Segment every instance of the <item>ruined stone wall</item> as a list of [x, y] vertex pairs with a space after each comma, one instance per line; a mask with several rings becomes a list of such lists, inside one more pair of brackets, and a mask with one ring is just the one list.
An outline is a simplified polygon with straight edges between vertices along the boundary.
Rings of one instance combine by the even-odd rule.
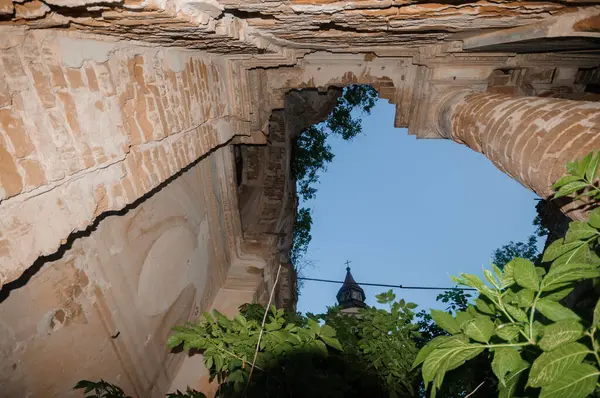
[[46, 262], [23, 287], [10, 291], [3, 291], [0, 306], [0, 383], [4, 397], [57, 397], [80, 396], [70, 390], [78, 380], [103, 378], [120, 384], [127, 392], [139, 397], [160, 397], [169, 388], [184, 355], [173, 355], [165, 345], [172, 326], [194, 319], [202, 312], [210, 309], [221, 285], [225, 281], [231, 257], [229, 235], [222, 203], [227, 200], [222, 184], [228, 180], [221, 164], [229, 163], [231, 156], [229, 148], [223, 148], [199, 163], [135, 207], [124, 213], [107, 217], [87, 236], [79, 238], [54, 260]]
[[0, 198], [2, 209], [0, 213], [0, 285], [14, 280], [40, 256], [52, 254], [76, 231], [85, 230], [100, 215], [108, 211], [119, 210], [147, 194], [191, 163], [244, 130], [246, 125], [231, 111], [236, 106], [229, 101], [229, 75], [225, 60], [188, 52], [79, 38], [54, 32], [14, 30], [0, 35], [0, 170]]

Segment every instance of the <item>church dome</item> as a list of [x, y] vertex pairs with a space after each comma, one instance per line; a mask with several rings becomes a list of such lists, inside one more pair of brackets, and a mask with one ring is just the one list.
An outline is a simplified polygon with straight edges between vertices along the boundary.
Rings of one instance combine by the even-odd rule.
[[362, 308], [366, 307], [365, 300], [367, 299], [363, 290], [357, 283], [354, 279], [352, 275], [349, 267], [346, 268], [347, 272], [344, 282], [342, 286], [339, 290], [336, 296], [338, 303], [339, 307], [343, 309], [352, 308]]

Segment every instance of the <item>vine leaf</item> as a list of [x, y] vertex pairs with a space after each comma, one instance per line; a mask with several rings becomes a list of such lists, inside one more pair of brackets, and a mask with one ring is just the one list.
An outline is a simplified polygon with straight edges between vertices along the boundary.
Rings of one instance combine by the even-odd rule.
[[527, 361], [522, 360], [516, 368], [511, 372], [510, 372], [506, 378], [504, 386], [500, 385], [498, 398], [511, 398], [515, 396], [515, 392], [517, 387], [523, 378], [524, 380], [525, 372], [531, 366]]
[[525, 259], [519, 258], [514, 258], [514, 278], [517, 283], [518, 284], [523, 287], [535, 291], [539, 291], [539, 277], [536, 271], [535, 266], [531, 261]]
[[565, 243], [573, 242], [590, 238], [598, 234], [598, 231], [586, 222], [580, 221], [576, 221], [569, 223], [569, 228], [567, 233], [565, 237]]
[[507, 347], [503, 347], [495, 349], [494, 357], [492, 363], [492, 369], [494, 373], [498, 378], [502, 386], [506, 386], [505, 379], [506, 374], [517, 369], [522, 361], [521, 357], [519, 353], [516, 349]]
[[541, 286], [544, 291], [550, 291], [563, 288], [564, 287], [575, 281], [586, 278], [592, 278], [600, 276], [600, 268], [592, 264], [574, 263], [570, 263], [557, 268], [552, 269], [545, 277], [542, 282]]
[[555, 199], [558, 198], [570, 195], [571, 194], [587, 187], [588, 183], [584, 181], [573, 181], [561, 187], [557, 192], [554, 197]]
[[600, 229], [600, 208], [597, 208], [590, 212], [588, 221], [591, 226], [597, 229]]
[[438, 326], [450, 333], [455, 334], [460, 332], [460, 326], [456, 319], [446, 312], [437, 310], [431, 310], [431, 316]]
[[586, 397], [594, 391], [598, 378], [599, 371], [594, 366], [587, 364], [577, 364], [566, 370], [559, 378], [556, 382], [542, 388], [539, 398], [581, 398]]
[[532, 387], [540, 387], [548, 385], [552, 383], [559, 377], [569, 368], [580, 363], [590, 351], [587, 347], [579, 343], [574, 342], [563, 346], [553, 351], [543, 353], [534, 361], [529, 374], [528, 385]]
[[594, 309], [593, 316], [593, 326], [597, 328], [600, 324], [600, 299], [599, 299]]
[[468, 360], [473, 358], [478, 355], [484, 350], [484, 346], [461, 344], [451, 348], [439, 348], [434, 350], [423, 363], [422, 373], [425, 384], [432, 382], [437, 373], [440, 379], [443, 379], [443, 375], [448, 371], [456, 368], [462, 365]]
[[577, 340], [583, 336], [583, 326], [579, 322], [572, 320], [565, 320], [546, 326], [544, 330], [544, 336], [539, 342], [540, 348], [544, 351], [551, 351], [559, 347], [564, 344], [572, 342]]
[[466, 323], [464, 327], [465, 333], [470, 338], [479, 342], [485, 343], [489, 342], [490, 337], [493, 335], [494, 329], [494, 324], [489, 318], [485, 317], [481, 317], [470, 320]]
[[554, 301], [546, 299], [540, 299], [537, 303], [536, 308], [547, 318], [551, 320], [556, 322], [568, 319], [579, 320], [580, 318], [576, 313], [569, 309]]
[[512, 340], [519, 335], [520, 328], [516, 325], [507, 324], [505, 325], [501, 325], [496, 329], [495, 334], [502, 339], [507, 341], [511, 341]]

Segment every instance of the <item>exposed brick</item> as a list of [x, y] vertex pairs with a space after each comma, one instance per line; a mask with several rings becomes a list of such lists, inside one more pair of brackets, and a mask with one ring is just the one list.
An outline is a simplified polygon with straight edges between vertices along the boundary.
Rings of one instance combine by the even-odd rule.
[[34, 147], [30, 140], [20, 117], [8, 109], [0, 109], [0, 127], [7, 135], [13, 148], [16, 157], [23, 157], [28, 155], [34, 151]]
[[67, 93], [61, 92], [56, 94], [62, 103], [67, 122], [73, 133], [77, 136], [81, 135], [81, 129], [78, 121], [77, 114], [77, 110], [76, 105], [71, 95]]
[[12, 104], [11, 94], [7, 85], [4, 79], [0, 79], [0, 108], [8, 106]]
[[541, 196], [546, 197], [552, 194], [549, 173], [556, 173], [555, 164], [566, 165], [567, 162], [585, 155], [584, 151], [589, 151], [589, 138], [598, 134], [591, 119], [600, 113], [600, 103], [571, 101], [549, 98], [523, 97], [515, 97], [486, 93], [471, 94], [454, 106], [452, 121], [453, 130], [452, 136], [456, 141], [465, 143], [473, 149], [483, 151], [497, 167], [517, 179], [524, 185], [531, 188]]
[[77, 89], [82, 88], [85, 86], [80, 70], [76, 68], [66, 68], [64, 71], [69, 84], [70, 89]]
[[10, 15], [14, 12], [14, 8], [13, 4], [11, 0], [0, 0], [0, 15]]
[[97, 78], [93, 68], [91, 66], [87, 65], [85, 68], [85, 72], [89, 89], [93, 92], [99, 91], [99, 87]]
[[3, 140], [0, 140], [0, 198], [5, 199], [13, 196], [21, 192], [23, 187], [22, 178], [17, 169], [14, 159], [8, 151]]
[[38, 0], [34, 0], [21, 4], [16, 3], [14, 6], [15, 8], [15, 18], [34, 19], [39, 18], [43, 16], [50, 11], [50, 7], [44, 3]]
[[47, 182], [44, 172], [39, 162], [35, 160], [29, 159], [19, 159], [19, 164], [23, 169], [25, 173], [25, 184], [29, 189], [39, 187]]
[[61, 68], [58, 66], [50, 64], [48, 68], [50, 72], [50, 76], [51, 82], [53, 87], [64, 88], [68, 86]]
[[31, 64], [30, 68], [33, 78], [36, 91], [41, 103], [44, 108], [53, 108], [56, 104], [55, 97], [50, 88], [49, 82], [49, 77], [43, 66], [39, 64]]

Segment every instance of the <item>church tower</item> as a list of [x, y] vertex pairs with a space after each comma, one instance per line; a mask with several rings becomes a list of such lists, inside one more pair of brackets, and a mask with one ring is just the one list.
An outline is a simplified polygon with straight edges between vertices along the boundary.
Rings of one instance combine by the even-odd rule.
[[363, 290], [354, 279], [348, 265], [346, 276], [343, 284], [336, 296], [338, 303], [342, 313], [356, 313], [361, 308], [365, 308], [366, 306], [365, 301], [366, 297]]

